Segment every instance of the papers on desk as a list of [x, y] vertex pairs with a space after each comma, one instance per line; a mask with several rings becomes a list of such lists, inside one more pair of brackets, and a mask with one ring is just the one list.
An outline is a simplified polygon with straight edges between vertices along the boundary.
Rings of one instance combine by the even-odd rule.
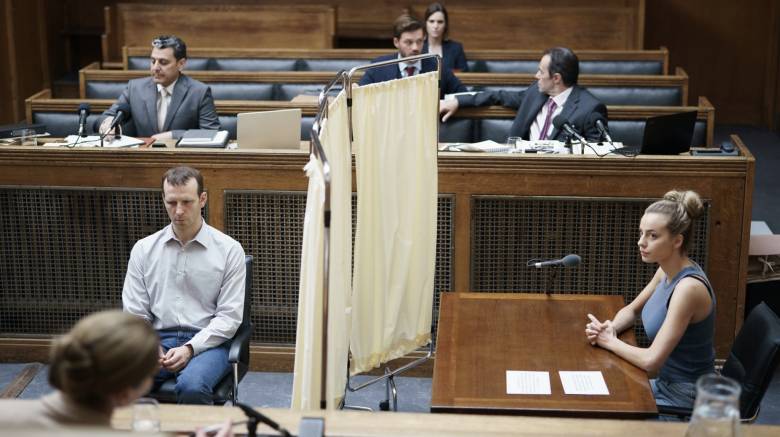
[[[565, 395], [610, 395], [601, 371], [558, 371]], [[516, 371], [506, 370], [506, 377], [507, 394], [536, 395], [551, 395], [549, 372], [543, 371]]]
[[544, 371], [514, 371], [506, 370], [507, 394], [516, 394], [551, 395], [549, 372]]
[[478, 142], [479, 143], [466, 143], [450, 145], [445, 149], [448, 151], [477, 152], [498, 153], [505, 153], [511, 151], [512, 147], [489, 140]]
[[565, 394], [578, 395], [610, 395], [601, 371], [558, 371]]
[[[65, 143], [53, 143], [47, 144], [47, 146], [88, 147], [100, 147], [100, 137], [97, 135], [92, 135], [85, 137], [80, 137], [77, 135], [70, 135], [65, 138]], [[108, 148], [123, 148], [139, 146], [145, 143], [143, 140], [125, 135], [122, 135], [119, 139], [115, 139], [112, 141], [104, 140], [103, 147]]]

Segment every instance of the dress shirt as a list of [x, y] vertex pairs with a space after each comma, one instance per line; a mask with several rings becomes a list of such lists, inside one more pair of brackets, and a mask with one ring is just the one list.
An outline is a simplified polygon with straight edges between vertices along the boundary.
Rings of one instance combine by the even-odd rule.
[[[172, 95], [175, 85], [178, 80], [178, 78], [168, 86], [164, 87], [160, 84], [156, 84], [157, 88], [157, 103], [158, 125], [159, 132], [163, 132], [165, 120], [167, 116], [167, 111], [170, 105], [172, 99]], [[163, 94], [163, 90], [165, 90], [165, 94]]]
[[[422, 65], [421, 60], [418, 59], [416, 62], [406, 63], [408, 62], [399, 62], [398, 66], [400, 70], [402, 78], [408, 77], [406, 70], [407, 67], [411, 66], [415, 67], [415, 74], [419, 74], [422, 70]], [[399, 52], [398, 59], [402, 58]]]
[[245, 274], [244, 251], [238, 242], [203, 221], [200, 230], [192, 240], [183, 245], [175, 235], [171, 225], [138, 241], [132, 249], [122, 295], [124, 311], [146, 318], [156, 330], [172, 329], [190, 329], [199, 331], [189, 342], [195, 354], [216, 346], [233, 337], [242, 320], [244, 300]]
[[[541, 130], [544, 124], [547, 115], [548, 107], [546, 103], [539, 112], [535, 120], [530, 127], [530, 140], [539, 140], [541, 136]], [[551, 99], [553, 99], [557, 106], [553, 112], [553, 119], [561, 113], [566, 102], [573, 89], [574, 88], [570, 87]], [[551, 134], [554, 129], [553, 123], [550, 123], [547, 134], [547, 138], [550, 138]]]

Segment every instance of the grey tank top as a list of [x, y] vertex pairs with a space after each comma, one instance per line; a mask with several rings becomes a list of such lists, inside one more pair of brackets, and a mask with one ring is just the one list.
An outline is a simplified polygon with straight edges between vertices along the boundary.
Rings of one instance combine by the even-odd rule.
[[642, 310], [642, 323], [650, 340], [653, 342], [666, 317], [669, 303], [675, 288], [682, 279], [691, 276], [705, 284], [712, 301], [711, 310], [707, 317], [700, 322], [689, 324], [678, 344], [672, 351], [660, 370], [658, 377], [671, 382], [688, 382], [695, 383], [699, 376], [714, 372], [714, 362], [715, 354], [713, 342], [716, 302], [713, 290], [701, 267], [694, 263], [694, 265], [684, 268], [667, 284], [666, 277], [663, 278]]

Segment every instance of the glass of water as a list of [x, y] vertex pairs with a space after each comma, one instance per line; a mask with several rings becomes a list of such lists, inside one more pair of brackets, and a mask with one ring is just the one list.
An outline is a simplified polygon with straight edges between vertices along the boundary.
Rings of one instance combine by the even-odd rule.
[[140, 398], [135, 403], [133, 407], [133, 416], [132, 429], [135, 431], [151, 431], [153, 432], [160, 431], [159, 406], [157, 400], [150, 398]]
[[518, 143], [521, 139], [521, 137], [515, 136], [509, 136], [507, 140], [506, 145], [510, 147], [510, 149], [507, 153], [513, 153], [517, 151]]
[[739, 437], [740, 416], [739, 403], [741, 387], [735, 380], [722, 376], [713, 374], [701, 376], [697, 382], [697, 394], [692, 415], [686, 435], [688, 437], [702, 437], [706, 436], [727, 437]]

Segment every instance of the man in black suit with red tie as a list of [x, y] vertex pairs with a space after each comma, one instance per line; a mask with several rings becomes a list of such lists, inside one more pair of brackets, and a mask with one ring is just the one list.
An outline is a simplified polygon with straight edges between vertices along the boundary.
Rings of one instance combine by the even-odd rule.
[[482, 92], [471, 95], [458, 96], [454, 99], [442, 101], [440, 105], [440, 112], [444, 115], [441, 121], [445, 121], [462, 106], [474, 106], [501, 105], [517, 109], [517, 113], [508, 135], [520, 137], [527, 140], [564, 140], [566, 133], [552, 121], [557, 118], [568, 123], [588, 140], [598, 139], [601, 135], [595, 121], [600, 120], [607, 125], [607, 110], [605, 105], [584, 88], [577, 85], [579, 70], [579, 60], [569, 48], [555, 47], [545, 51], [540, 61], [536, 77], [537, 81], [521, 92], [510, 91]]
[[[425, 31], [422, 22], [408, 15], [402, 15], [394, 22], [394, 34], [393, 43], [398, 50], [398, 54], [385, 55], [372, 60], [372, 63], [404, 58], [420, 54], [425, 40]], [[429, 58], [409, 63], [404, 62], [368, 69], [360, 80], [359, 85], [364, 85], [408, 77], [413, 75], [435, 71], [437, 64], [434, 58]], [[451, 70], [443, 68], [441, 74], [441, 95], [467, 91], [466, 89], [454, 75]]]

